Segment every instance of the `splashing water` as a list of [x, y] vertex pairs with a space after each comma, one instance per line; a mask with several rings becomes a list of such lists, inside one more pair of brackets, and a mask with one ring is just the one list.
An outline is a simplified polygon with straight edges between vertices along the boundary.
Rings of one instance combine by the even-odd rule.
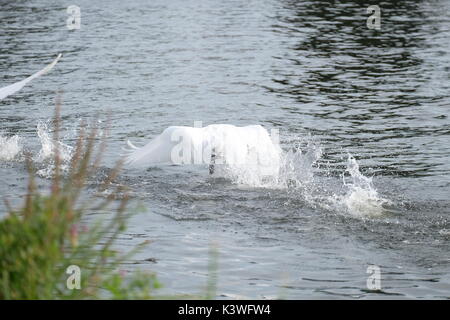
[[[253, 187], [262, 187], [276, 189], [284, 189], [301, 199], [308, 205], [351, 215], [355, 217], [377, 217], [386, 212], [384, 206], [392, 202], [380, 196], [373, 185], [371, 177], [364, 176], [360, 171], [358, 162], [352, 155], [348, 155], [347, 167], [345, 171], [350, 177], [343, 175], [342, 183], [335, 179], [327, 180], [333, 185], [327, 185], [323, 180], [318, 181], [315, 174], [319, 169], [318, 164], [324, 154], [319, 142], [307, 139], [306, 144], [303, 148], [298, 147], [285, 151], [279, 148], [280, 156], [279, 170], [274, 170], [274, 175], [262, 177], [256, 166], [236, 167], [229, 166], [220, 174], [235, 183]], [[326, 169], [322, 169], [321, 173], [327, 173]]]
[[[303, 149], [298, 146], [285, 151], [279, 146], [278, 131], [272, 131], [271, 136], [266, 129], [259, 125], [240, 127], [227, 124], [221, 124], [204, 127], [183, 127], [173, 126], [166, 129], [140, 149], [129, 142], [130, 149], [126, 150], [126, 163], [130, 166], [145, 166], [157, 164], [208, 164], [213, 177], [225, 178], [238, 185], [253, 188], [285, 189], [297, 200], [303, 201], [310, 206], [341, 212], [349, 213], [354, 216], [377, 216], [384, 212], [383, 205], [389, 201], [380, 197], [372, 184], [372, 179], [363, 175], [359, 170], [359, 165], [353, 157], [349, 155], [346, 172], [350, 174], [351, 181], [331, 179], [326, 182], [317, 178], [315, 173], [319, 168], [319, 161], [322, 157], [323, 153], [320, 143], [310, 136], [300, 139], [299, 144], [304, 145]], [[183, 161], [174, 161], [174, 150], [183, 152]], [[183, 138], [183, 146], [172, 138], [174, 133]], [[325, 168], [320, 170], [321, 175], [329, 175], [330, 171]], [[195, 161], [197, 152], [203, 161]], [[326, 184], [331, 181], [331, 185]]]
[[35, 162], [42, 163], [46, 165], [45, 167], [37, 171], [37, 173], [39, 176], [47, 178], [52, 176], [55, 167], [54, 160], [55, 152], [58, 151], [61, 162], [61, 170], [65, 171], [69, 169], [69, 163], [72, 156], [72, 146], [67, 145], [60, 141], [55, 142], [50, 135], [47, 124], [40, 121], [37, 126], [37, 134], [40, 140], [41, 145], [41, 149], [38, 154], [34, 159]]
[[[216, 165], [214, 176], [226, 178], [239, 185], [243, 185], [251, 187], [260, 187], [279, 188], [280, 167], [282, 151], [278, 144], [274, 143], [267, 131], [261, 130], [260, 132], [249, 139], [245, 140], [241, 138], [237, 140], [241, 145], [237, 146], [236, 139], [226, 139], [222, 146], [216, 150], [225, 157], [225, 161], [221, 164]], [[228, 161], [228, 159], [240, 159], [240, 161]]]
[[353, 156], [349, 154], [348, 157], [346, 173], [347, 171], [350, 175], [351, 181], [347, 182], [344, 174], [343, 179], [343, 183], [347, 191], [344, 195], [335, 197], [337, 205], [343, 207], [350, 214], [354, 216], [361, 217], [367, 216], [372, 217], [379, 216], [386, 212], [383, 206], [390, 203], [390, 201], [381, 197], [373, 185], [371, 177], [367, 177], [362, 174], [359, 169], [359, 165]]
[[37, 161], [44, 161], [53, 158], [56, 151], [58, 149], [59, 154], [62, 161], [66, 162], [70, 160], [72, 151], [72, 147], [65, 144], [59, 141], [55, 142], [50, 136], [47, 124], [40, 121], [37, 126], [37, 133], [40, 140], [41, 145], [41, 149], [37, 157]]
[[20, 156], [22, 149], [20, 138], [18, 135], [15, 135], [10, 137], [6, 137], [0, 134], [0, 161], [12, 161], [16, 159]]
[[280, 171], [280, 175], [278, 179], [280, 186], [287, 188], [294, 188], [305, 187], [312, 184], [314, 179], [315, 166], [322, 156], [323, 152], [319, 144], [311, 140], [308, 140], [306, 145], [303, 149], [299, 146], [293, 148], [286, 152], [282, 152], [281, 157], [282, 159]]
[[[342, 186], [336, 185], [336, 179], [332, 181], [333, 186], [324, 185], [322, 181], [317, 181], [315, 173], [319, 169], [318, 162], [322, 159], [323, 152], [321, 145], [310, 137], [302, 140], [303, 147], [297, 146], [285, 151], [267, 134], [262, 139], [258, 135], [257, 142], [258, 150], [246, 149], [244, 164], [240, 163], [230, 163], [218, 164], [213, 176], [225, 178], [236, 184], [248, 187], [279, 189], [283, 189], [295, 194], [295, 198], [300, 198], [309, 206], [322, 208], [342, 213], [346, 213], [356, 217], [374, 217], [379, 216], [386, 212], [384, 205], [392, 203], [379, 195], [372, 182], [372, 178], [364, 176], [360, 171], [358, 162], [352, 155], [348, 154], [347, 167], [342, 178]], [[50, 178], [54, 171], [54, 157], [57, 147], [60, 155], [62, 172], [67, 171], [69, 167], [73, 148], [60, 141], [55, 142], [46, 123], [40, 121], [37, 126], [37, 133], [42, 147], [33, 161], [44, 166], [36, 172], [41, 177]], [[18, 159], [22, 153], [21, 138], [16, 135], [10, 137], [0, 136], [0, 161], [10, 161]], [[238, 152], [232, 148], [235, 140], [231, 139], [221, 151]], [[265, 149], [272, 151], [271, 158], [261, 160], [261, 156], [266, 155]], [[277, 161], [267, 161], [273, 158], [278, 159]], [[256, 154], [258, 159], [252, 159]], [[268, 165], [271, 170], [266, 170]]]
[[[249, 161], [250, 165], [243, 165], [225, 166], [219, 169], [219, 176], [229, 179], [234, 183], [251, 187], [261, 188], [282, 189], [291, 189], [306, 188], [313, 184], [315, 165], [322, 155], [322, 150], [319, 145], [309, 140], [304, 150], [298, 146], [285, 152], [278, 146], [272, 149], [276, 151], [275, 157], [278, 161], [273, 161], [269, 158], [265, 162]], [[263, 143], [272, 145], [269, 139]], [[270, 165], [271, 170], [267, 170], [267, 165]], [[250, 159], [252, 155], [250, 151], [248, 156]], [[261, 145], [261, 140], [257, 142]]]

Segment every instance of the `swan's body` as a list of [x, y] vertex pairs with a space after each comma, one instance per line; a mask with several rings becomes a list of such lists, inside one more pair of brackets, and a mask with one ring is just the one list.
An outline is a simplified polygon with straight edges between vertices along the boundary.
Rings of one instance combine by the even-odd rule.
[[254, 125], [241, 127], [225, 124], [217, 124], [200, 128], [180, 126], [170, 126], [140, 149], [128, 142], [131, 149], [129, 149], [125, 161], [128, 166], [148, 166], [158, 164], [210, 164], [210, 171], [214, 172], [214, 166], [220, 165], [233, 166], [253, 166], [265, 174], [270, 175], [278, 173], [280, 152], [278, 144], [274, 143], [266, 130], [261, 125]]
[[28, 83], [34, 79], [50, 71], [58, 61], [60, 59], [61, 55], [60, 53], [55, 60], [43, 69], [37, 72], [23, 80], [4, 87], [0, 89], [0, 100], [4, 99], [5, 98], [10, 95], [11, 95], [20, 90]]

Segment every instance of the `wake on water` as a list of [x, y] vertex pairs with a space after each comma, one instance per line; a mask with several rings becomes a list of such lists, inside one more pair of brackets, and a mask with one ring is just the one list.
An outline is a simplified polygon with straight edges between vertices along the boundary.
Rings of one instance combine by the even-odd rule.
[[[327, 190], [316, 178], [316, 172], [322, 170], [317, 164], [322, 157], [323, 151], [319, 143], [310, 140], [303, 149], [299, 147], [284, 151], [278, 144], [278, 137], [273, 137], [261, 126], [236, 127], [231, 125], [213, 125], [202, 128], [178, 127], [170, 127], [143, 147], [139, 148], [130, 143], [124, 160], [131, 166], [151, 166], [157, 164], [209, 164], [213, 159], [215, 168], [212, 176], [226, 179], [237, 185], [246, 187], [285, 190], [301, 197], [310, 205], [358, 217], [377, 217], [386, 212], [384, 205], [392, 203], [379, 195], [372, 182], [372, 178], [363, 175], [355, 158], [349, 154], [345, 171], [338, 186], [341, 191]], [[45, 122], [37, 125], [37, 133], [41, 146], [40, 151], [32, 160], [41, 167], [36, 173], [43, 178], [50, 178], [54, 170], [53, 157], [57, 147], [60, 154], [63, 172], [68, 169], [72, 155], [72, 147], [60, 141], [55, 142]], [[22, 139], [16, 135], [8, 137], [0, 134], [0, 162], [23, 161], [23, 150]], [[184, 138], [182, 144], [172, 139], [174, 134]], [[190, 153], [183, 153], [187, 147]], [[336, 178], [332, 182], [336, 186]]]

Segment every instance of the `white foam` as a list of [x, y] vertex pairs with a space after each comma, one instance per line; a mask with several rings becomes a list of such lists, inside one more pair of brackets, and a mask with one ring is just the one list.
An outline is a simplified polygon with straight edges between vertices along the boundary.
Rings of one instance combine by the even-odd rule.
[[36, 157], [33, 158], [35, 162], [44, 164], [45, 167], [37, 171], [37, 175], [44, 177], [51, 177], [53, 173], [54, 169], [54, 160], [55, 152], [58, 151], [59, 156], [61, 163], [61, 170], [64, 171], [68, 169], [68, 166], [72, 156], [72, 147], [60, 141], [55, 141], [50, 135], [47, 124], [43, 122], [39, 122], [37, 126], [37, 134], [40, 140], [41, 148], [39, 152]]
[[359, 169], [359, 165], [352, 155], [348, 155], [348, 162], [346, 171], [350, 174], [351, 181], [347, 181], [344, 175], [343, 180], [344, 185], [347, 189], [347, 192], [342, 196], [337, 197], [338, 204], [343, 205], [347, 212], [354, 216], [379, 216], [386, 212], [383, 205], [391, 203], [390, 201], [380, 196], [372, 183], [372, 178], [364, 176]]
[[280, 187], [289, 188], [307, 187], [314, 183], [314, 173], [315, 169], [314, 167], [320, 159], [323, 153], [322, 149], [319, 144], [312, 141], [313, 140], [307, 140], [304, 149], [298, 146], [289, 150], [286, 152], [282, 152], [282, 160], [280, 170], [280, 175], [278, 180]]
[[[45, 122], [39, 122], [36, 130], [40, 143], [40, 150], [32, 159], [38, 169], [37, 171], [37, 175], [45, 178], [50, 178], [53, 174], [55, 166], [54, 159], [56, 150], [58, 150], [60, 161], [60, 168], [62, 172], [69, 170], [70, 161], [72, 157], [73, 149], [72, 147], [60, 141], [55, 142]], [[24, 161], [23, 153], [22, 138], [17, 135], [8, 137], [0, 134], [0, 161]]]
[[72, 147], [60, 141], [55, 142], [53, 138], [50, 136], [47, 124], [43, 122], [39, 122], [37, 126], [37, 134], [40, 140], [41, 145], [41, 149], [38, 154], [36, 160], [40, 162], [51, 159], [53, 159], [55, 154], [56, 150], [58, 150], [60, 158], [63, 162], [69, 161], [71, 157], [72, 151]]
[[0, 134], [0, 161], [12, 161], [18, 158], [20, 155], [22, 151], [22, 147], [20, 143], [21, 141], [20, 137], [18, 135], [14, 135], [10, 137], [6, 137]]

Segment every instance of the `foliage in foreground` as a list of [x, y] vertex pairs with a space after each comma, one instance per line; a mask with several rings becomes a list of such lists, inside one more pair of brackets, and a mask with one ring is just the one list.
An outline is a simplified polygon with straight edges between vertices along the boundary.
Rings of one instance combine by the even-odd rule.
[[[104, 139], [98, 144], [96, 128], [87, 133], [82, 125], [68, 171], [63, 174], [61, 170], [61, 162], [58, 149], [59, 117], [59, 104], [57, 104], [55, 117], [54, 154], [54, 174], [49, 194], [45, 195], [39, 192], [36, 186], [31, 160], [26, 161], [29, 172], [28, 190], [23, 206], [17, 210], [8, 206], [8, 215], [0, 221], [0, 299], [91, 299], [95, 298], [142, 299], [151, 298], [153, 290], [159, 286], [153, 274], [134, 273], [128, 280], [117, 270], [118, 266], [132, 255], [134, 250], [122, 256], [111, 248], [120, 233], [125, 229], [128, 216], [126, 209], [128, 198], [123, 187], [116, 187], [106, 199], [96, 200], [92, 198], [83, 201], [81, 196], [84, 190], [87, 178], [93, 175], [100, 164], [105, 145]], [[120, 200], [109, 221], [93, 225], [92, 218], [86, 220], [86, 213], [110, 208], [118, 197]], [[110, 186], [120, 170], [119, 162], [102, 184], [100, 192]], [[65, 272], [70, 265], [79, 266], [81, 273], [79, 287], [75, 279]]]

